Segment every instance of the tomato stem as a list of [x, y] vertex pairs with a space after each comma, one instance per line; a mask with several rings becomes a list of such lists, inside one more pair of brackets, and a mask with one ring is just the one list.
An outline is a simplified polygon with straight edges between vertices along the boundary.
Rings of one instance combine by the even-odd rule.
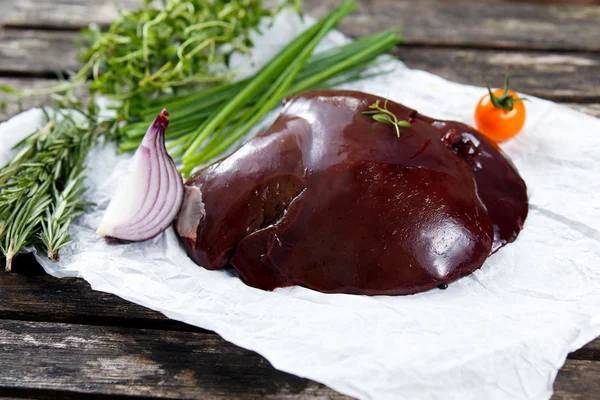
[[509, 93], [509, 74], [507, 73], [505, 77], [504, 91], [501, 97], [496, 96], [492, 91], [488, 84], [487, 86], [491, 101], [494, 107], [508, 111], [512, 111], [514, 107], [514, 103], [521, 102], [519, 101], [528, 100], [525, 98], [513, 98]]

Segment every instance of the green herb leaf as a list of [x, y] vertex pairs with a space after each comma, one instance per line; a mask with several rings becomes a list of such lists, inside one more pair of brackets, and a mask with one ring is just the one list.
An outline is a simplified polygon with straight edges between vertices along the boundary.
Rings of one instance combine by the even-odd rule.
[[375, 121], [383, 123], [394, 124], [394, 122], [391, 117], [387, 114], [374, 114], [372, 117]]
[[17, 93], [17, 91], [15, 89], [8, 86], [6, 86], [0, 85], [0, 91], [11, 94]]
[[395, 130], [398, 137], [400, 137], [400, 128], [409, 128], [412, 126], [409, 121], [403, 120], [398, 120], [396, 116], [391, 112], [387, 108], [388, 99], [385, 99], [383, 109], [380, 105], [379, 99], [369, 106], [369, 109], [373, 109], [375, 111], [366, 111], [361, 114], [366, 115], [370, 115], [372, 119], [380, 123], [389, 124], [393, 125]]
[[157, 6], [156, 2], [146, 1], [141, 9], [134, 11], [122, 10], [106, 31], [94, 26], [83, 31], [81, 37], [83, 44], [81, 58], [86, 63], [82, 71], [93, 72], [94, 82], [92, 86], [93, 90], [116, 96], [121, 99], [141, 99], [169, 88], [203, 86], [230, 80], [234, 74], [228, 69], [228, 61], [231, 55], [237, 53], [249, 53], [252, 45], [250, 34], [257, 30], [263, 18], [272, 18], [284, 7], [299, 7], [299, 0], [283, 0], [279, 8], [269, 9], [259, 0], [230, 1], [226, 0], [168, 0]]
[[[88, 118], [88, 124], [84, 126], [76, 122], [71, 116], [56, 109], [52, 114], [45, 112], [48, 123], [42, 128], [25, 138], [14, 147], [19, 151], [9, 164], [0, 169], [0, 250], [7, 260], [6, 269], [11, 270], [13, 257], [26, 245], [43, 245], [52, 259], [58, 259], [60, 248], [69, 242], [68, 229], [72, 219], [81, 212], [86, 204], [80, 199], [85, 189], [83, 178], [85, 173], [84, 162], [89, 151], [96, 143], [97, 135], [93, 126], [96, 122]], [[82, 116], [87, 116], [81, 111]]]

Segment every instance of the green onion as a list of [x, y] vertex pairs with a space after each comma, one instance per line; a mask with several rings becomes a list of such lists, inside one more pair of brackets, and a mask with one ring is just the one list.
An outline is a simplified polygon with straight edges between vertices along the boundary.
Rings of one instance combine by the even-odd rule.
[[[307, 83], [309, 79], [314, 80], [314, 76], [318, 75], [324, 77], [323, 71], [334, 69], [341, 62], [350, 67], [345, 71], [341, 71], [334, 77], [338, 77], [347, 73], [355, 73], [373, 64], [377, 63], [376, 56], [390, 50], [401, 41], [395, 30], [388, 30], [377, 34], [361, 38], [353, 42], [315, 55], [310, 58], [295, 80], [296, 85], [302, 83], [298, 88], [304, 90], [310, 87]], [[168, 106], [175, 119], [169, 128], [174, 127], [182, 117], [187, 116], [195, 117], [196, 122], [201, 120], [200, 116], [206, 117], [205, 113], [210, 114], [216, 110], [221, 102], [229, 99], [235, 94], [254, 77], [242, 81], [219, 86], [185, 96], [161, 97], [150, 101], [151, 107], [143, 109], [131, 109], [132, 118], [142, 118], [141, 122], [127, 124], [123, 130], [128, 138], [142, 137], [145, 132], [146, 127], [152, 120], [155, 114], [161, 110], [163, 106]], [[356, 54], [363, 55], [362, 60], [353, 64], [347, 61]], [[325, 87], [325, 81], [314, 83], [320, 87]], [[290, 95], [299, 91], [294, 90]]]
[[[253, 89], [242, 91], [203, 127], [194, 133], [192, 142], [188, 144], [188, 148], [183, 156], [184, 167], [182, 173], [188, 173], [198, 164], [209, 159], [225, 150], [245, 134], [267, 113], [286, 92], [314, 49], [329, 31], [333, 29], [342, 18], [356, 8], [356, 4], [352, 1], [347, 1], [322, 20], [323, 24], [316, 33], [309, 36], [310, 40], [299, 52], [293, 51], [294, 47], [284, 50], [273, 62], [269, 63], [247, 87]], [[248, 102], [247, 97], [259, 92], [264, 86], [264, 82], [272, 78], [273, 71], [278, 71], [279, 75], [275, 81], [236, 125], [232, 131], [215, 149], [207, 153], [195, 154], [202, 143], [222, 121], [227, 121], [240, 105]], [[219, 135], [213, 136], [220, 139]]]
[[219, 127], [221, 123], [226, 123], [229, 117], [241, 107], [248, 103], [250, 99], [264, 90], [274, 77], [278, 76], [294, 59], [311, 41], [321, 30], [325, 26], [332, 28], [341, 18], [350, 12], [355, 8], [354, 2], [345, 2], [342, 6], [335, 10], [299, 36], [287, 46], [272, 60], [264, 66], [250, 82], [232, 99], [221, 107], [218, 112], [203, 124], [193, 133], [191, 141], [187, 145], [187, 149], [183, 156], [184, 161], [191, 158], [196, 152], [206, 137]]

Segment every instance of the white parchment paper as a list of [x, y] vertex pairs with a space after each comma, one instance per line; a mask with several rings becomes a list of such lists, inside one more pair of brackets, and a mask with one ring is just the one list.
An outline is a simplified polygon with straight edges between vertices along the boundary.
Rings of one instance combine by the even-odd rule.
[[[528, 119], [522, 134], [502, 146], [528, 184], [531, 205], [526, 224], [517, 241], [490, 258], [481, 269], [441, 290], [400, 297], [371, 297], [323, 294], [299, 287], [266, 292], [245, 286], [231, 271], [208, 271], [194, 264], [184, 252], [171, 229], [150, 242], [110, 246], [94, 234], [121, 175], [127, 170], [129, 155], [116, 155], [113, 147], [99, 148], [90, 155], [89, 198], [99, 206], [75, 221], [72, 227], [73, 243], [63, 250], [61, 263], [50, 262], [40, 253], [37, 259], [49, 274], [59, 277], [80, 277], [88, 281], [94, 289], [111, 293], [159, 311], [169, 317], [217, 332], [227, 340], [262, 354], [278, 369], [323, 383], [343, 393], [363, 399], [546, 399], [551, 396], [553, 380], [568, 354], [600, 334], [600, 120], [547, 101], [528, 96]], [[456, 120], [471, 124], [473, 108], [486, 89], [452, 83], [429, 73], [407, 69], [401, 62], [393, 61], [391, 74], [344, 86], [388, 97], [433, 117]], [[264, 62], [304, 27], [300, 21], [289, 15], [281, 17], [272, 29], [257, 40], [256, 63]], [[7, 161], [9, 147], [41, 121], [40, 111], [31, 110], [0, 126], [0, 165]], [[347, 40], [336, 31], [327, 38], [324, 47]]]

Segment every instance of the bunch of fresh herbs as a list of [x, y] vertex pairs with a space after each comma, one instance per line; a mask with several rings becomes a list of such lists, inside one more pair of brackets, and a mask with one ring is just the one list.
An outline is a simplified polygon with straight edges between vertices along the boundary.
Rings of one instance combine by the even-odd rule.
[[13, 258], [23, 247], [33, 244], [43, 246], [49, 258], [59, 260], [59, 250], [70, 241], [68, 230], [71, 221], [82, 212], [87, 203], [81, 200], [81, 196], [84, 192], [85, 164], [86, 156], [96, 143], [96, 132], [91, 126], [92, 118], [83, 113], [65, 112], [59, 109], [53, 109], [49, 111], [45, 110], [46, 125], [24, 139], [13, 148], [18, 151], [16, 156], [0, 170], [0, 249], [6, 259], [6, 270], [10, 272]]
[[[261, 20], [273, 17], [281, 9], [267, 10], [261, 0], [165, 0], [159, 9], [147, 1], [142, 9], [132, 12], [124, 10], [105, 32], [94, 26], [82, 33], [86, 46], [83, 54], [84, 66], [71, 81], [23, 95], [61, 92], [71, 105], [74, 87], [90, 78], [90, 95], [103, 94], [121, 101], [116, 118], [101, 127], [96, 115], [79, 112], [74, 113], [58, 108], [47, 114], [47, 125], [17, 144], [17, 156], [0, 171], [0, 248], [10, 269], [14, 255], [26, 245], [39, 245], [45, 248], [50, 258], [58, 259], [60, 248], [69, 242], [68, 228], [72, 219], [81, 213], [86, 203], [80, 199], [84, 191], [85, 159], [102, 134], [106, 140], [119, 141], [122, 152], [136, 148], [157, 109], [168, 108], [173, 118], [167, 137], [172, 154], [183, 164], [182, 173], [188, 173], [195, 167], [225, 152], [284, 97], [309, 89], [330, 87], [371, 76], [363, 70], [375, 63], [378, 56], [392, 49], [401, 39], [395, 30], [384, 31], [315, 55], [311, 54], [325, 35], [344, 17], [358, 7], [355, 0], [348, 0], [314, 24], [283, 49], [253, 76], [236, 82], [228, 81], [237, 73], [229, 68], [229, 59], [234, 52], [250, 52], [252, 44], [249, 33], [259, 29]], [[282, 6], [300, 7], [301, 0], [284, 0]]]
[[106, 32], [94, 25], [82, 32], [84, 48], [82, 55], [85, 66], [80, 70], [77, 79], [86, 79], [91, 72], [93, 79], [91, 85], [91, 91], [112, 95], [121, 100], [142, 96], [146, 97], [159, 94], [172, 94], [179, 87], [189, 88], [201, 84], [228, 81], [236, 73], [229, 68], [229, 59], [233, 53], [250, 53], [253, 46], [250, 34], [260, 28], [261, 21], [274, 16], [285, 6], [299, 7], [299, 0], [286, 0], [277, 9], [267, 9], [261, 0], [165, 0], [162, 7], [156, 8], [150, 0], [146, 0], [144, 6], [136, 11], [121, 10]]

